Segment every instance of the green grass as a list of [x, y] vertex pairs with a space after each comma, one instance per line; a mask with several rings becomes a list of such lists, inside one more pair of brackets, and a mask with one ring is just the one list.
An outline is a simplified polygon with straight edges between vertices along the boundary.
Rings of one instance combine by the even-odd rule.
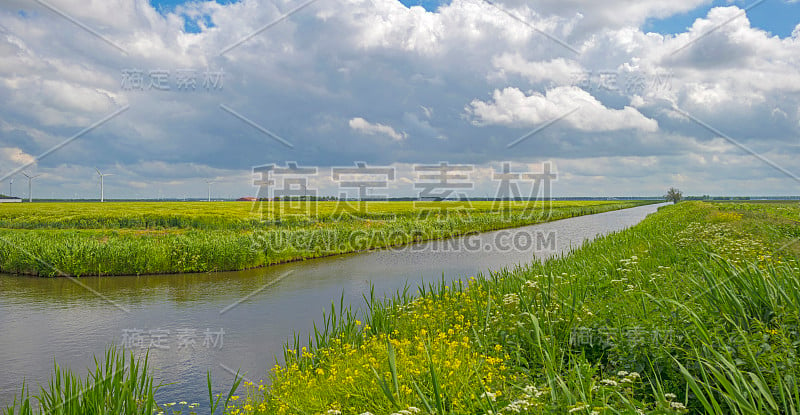
[[31, 415], [35, 414], [62, 415], [98, 415], [111, 414], [152, 415], [158, 412], [159, 408], [154, 399], [155, 388], [152, 377], [148, 373], [148, 360], [146, 355], [142, 360], [112, 348], [107, 351], [102, 362], [95, 359], [96, 367], [83, 380], [72, 371], [61, 369], [56, 363], [53, 375], [48, 385], [42, 387], [40, 393], [32, 398], [27, 388], [23, 385], [20, 398], [2, 412], [6, 415]]
[[[90, 370], [85, 380], [69, 370], [64, 370], [54, 363], [54, 372], [47, 387], [42, 386], [39, 393], [32, 397], [28, 388], [23, 384], [19, 398], [0, 412], [4, 415], [153, 415], [178, 415], [183, 414], [196, 415], [201, 405], [197, 403], [181, 402], [157, 403], [154, 397], [155, 393], [160, 386], [154, 386], [154, 381], [148, 367], [149, 353], [138, 359], [122, 350], [112, 347], [107, 350], [103, 360], [99, 360], [95, 356], [95, 368]], [[223, 403], [221, 394], [213, 395], [210, 371], [207, 375], [207, 381], [209, 405], [205, 413], [212, 415], [222, 412], [229, 404], [242, 379], [237, 372]]]
[[631, 413], [794, 414], [800, 411], [800, 329], [800, 271], [797, 253], [785, 247], [796, 241], [798, 204], [716, 204], [688, 202], [664, 208], [635, 227], [597, 239], [565, 257], [461, 281], [427, 285], [412, 296], [406, 289], [389, 299], [365, 295], [366, 311], [362, 316], [341, 304], [331, 308], [306, 344], [297, 337], [285, 346], [284, 363], [269, 372], [270, 384], [245, 384], [246, 393], [228, 413], [371, 414], [410, 413], [549, 413], [608, 414]]
[[46, 276], [69, 275], [109, 275], [202, 272], [246, 269], [277, 263], [405, 244], [416, 241], [447, 238], [468, 233], [492, 230], [636, 206], [650, 202], [582, 201], [557, 201], [548, 203], [476, 202], [465, 208], [454, 202], [367, 202], [360, 211], [342, 212], [336, 202], [290, 202], [238, 203], [229, 202], [151, 203], [146, 202], [104, 203], [44, 203], [3, 206], [0, 210], [0, 272], [19, 273]]

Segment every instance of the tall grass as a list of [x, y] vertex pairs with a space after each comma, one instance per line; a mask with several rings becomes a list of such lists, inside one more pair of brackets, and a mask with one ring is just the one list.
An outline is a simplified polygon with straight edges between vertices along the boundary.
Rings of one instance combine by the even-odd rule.
[[52, 377], [47, 386], [43, 386], [39, 395], [33, 398], [38, 404], [33, 402], [28, 389], [24, 384], [18, 400], [4, 410], [4, 415], [22, 415], [45, 414], [52, 415], [133, 414], [150, 415], [155, 414], [158, 409], [154, 396], [156, 390], [152, 378], [148, 373], [148, 356], [139, 359], [115, 348], [109, 348], [102, 361], [95, 360], [95, 368], [83, 379], [70, 370], [62, 370], [56, 362]]
[[668, 206], [633, 228], [597, 239], [569, 255], [509, 270], [500, 270], [464, 281], [432, 283], [421, 287], [413, 298], [406, 290], [386, 299], [366, 294], [363, 315], [340, 302], [329, 311], [307, 345], [297, 339], [286, 347], [285, 362], [272, 369], [270, 388], [250, 388], [237, 413], [402, 413], [418, 411], [432, 413], [635, 413], [796, 414], [800, 405], [797, 380], [800, 375], [800, 287], [797, 256], [778, 249], [788, 241], [777, 236], [772, 225], [783, 219], [750, 209], [735, 210], [701, 202]]
[[[95, 358], [95, 368], [91, 369], [84, 380], [70, 370], [64, 370], [55, 362], [51, 379], [46, 386], [42, 386], [39, 394], [31, 397], [29, 388], [23, 383], [19, 397], [11, 405], [0, 411], [4, 415], [162, 415], [166, 413], [176, 415], [184, 413], [196, 414], [200, 404], [186, 402], [158, 404], [155, 399], [155, 394], [159, 386], [154, 386], [154, 381], [148, 367], [149, 353], [139, 359], [120, 348], [111, 347], [106, 350], [103, 361]], [[207, 413], [213, 415], [231, 408], [229, 404], [243, 379], [238, 372], [223, 402], [221, 394], [213, 395], [211, 377], [209, 372], [207, 378], [209, 404]]]

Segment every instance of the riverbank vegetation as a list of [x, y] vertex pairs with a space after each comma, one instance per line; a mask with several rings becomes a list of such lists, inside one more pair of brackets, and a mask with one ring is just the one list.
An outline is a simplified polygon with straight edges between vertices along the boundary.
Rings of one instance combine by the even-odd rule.
[[787, 414], [800, 412], [800, 363], [800, 283], [798, 267], [800, 228], [797, 223], [800, 207], [796, 204], [717, 204], [686, 202], [661, 209], [633, 228], [599, 238], [567, 256], [511, 270], [503, 270], [463, 281], [422, 286], [416, 296], [404, 291], [387, 300], [366, 295], [367, 312], [360, 316], [347, 307], [333, 308], [307, 344], [298, 338], [286, 345], [283, 363], [275, 367], [268, 382], [246, 383], [243, 395], [228, 411], [233, 414], [274, 413], [298, 414], [521, 413], [567, 413], [590, 414], [639, 413]]
[[[161, 385], [155, 385], [149, 366], [149, 353], [139, 357], [115, 347], [107, 348], [104, 359], [95, 359], [95, 368], [90, 368], [85, 380], [71, 370], [64, 370], [55, 362], [52, 378], [47, 386], [41, 386], [38, 394], [31, 395], [31, 391], [23, 384], [19, 397], [10, 405], [0, 412], [4, 415], [107, 415], [111, 414], [128, 415], [197, 415], [201, 404], [194, 402], [176, 402], [156, 403], [155, 394]], [[223, 393], [213, 394], [210, 373], [207, 373], [208, 397], [208, 406], [202, 411], [211, 415], [219, 413], [229, 404], [242, 380], [237, 374], [223, 402]]]
[[7, 415], [59, 414], [64, 415], [99, 415], [110, 414], [153, 415], [160, 410], [153, 397], [156, 389], [148, 369], [148, 357], [136, 358], [122, 350], [112, 348], [107, 350], [104, 359], [96, 360], [96, 367], [88, 373], [85, 380], [70, 370], [63, 370], [56, 362], [52, 377], [48, 385], [42, 386], [40, 391], [32, 398], [29, 390], [23, 385], [19, 399], [0, 413]]
[[47, 276], [118, 275], [221, 271], [246, 269], [277, 263], [406, 244], [411, 242], [452, 237], [464, 234], [512, 227], [636, 206], [650, 202], [634, 201], [466, 202], [348, 202], [285, 201], [245, 203], [225, 202], [179, 202], [55, 203], [19, 204], [0, 208], [0, 272]]

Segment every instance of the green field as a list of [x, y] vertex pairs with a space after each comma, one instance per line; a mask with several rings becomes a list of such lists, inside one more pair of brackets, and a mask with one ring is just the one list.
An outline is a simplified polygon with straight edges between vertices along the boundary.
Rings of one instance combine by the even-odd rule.
[[289, 202], [155, 202], [6, 204], [0, 207], [0, 272], [53, 276], [62, 275], [110, 275], [200, 272], [247, 269], [277, 263], [405, 244], [410, 242], [451, 237], [467, 233], [498, 229], [636, 206], [649, 202], [588, 201], [522, 202], [471, 202], [467, 205], [459, 202], [349, 202]]

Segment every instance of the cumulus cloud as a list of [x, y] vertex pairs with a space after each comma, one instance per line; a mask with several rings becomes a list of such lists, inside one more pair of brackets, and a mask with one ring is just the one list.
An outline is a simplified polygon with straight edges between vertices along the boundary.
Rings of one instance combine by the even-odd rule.
[[586, 131], [613, 131], [625, 129], [634, 129], [649, 132], [656, 132], [659, 124], [654, 120], [647, 118], [634, 108], [627, 106], [620, 110], [607, 108], [594, 97], [580, 88], [570, 86], [553, 88], [544, 94], [536, 93], [527, 96], [517, 88], [508, 88], [494, 91], [492, 103], [475, 100], [470, 104], [469, 112], [474, 115], [476, 124], [481, 125], [495, 124], [519, 127], [532, 127], [564, 116], [573, 111], [577, 112], [565, 118], [564, 122], [579, 130]]
[[385, 135], [390, 137], [394, 140], [401, 141], [407, 138], [406, 133], [399, 133], [393, 128], [387, 125], [379, 123], [371, 123], [360, 117], [357, 117], [350, 120], [348, 124], [351, 129], [358, 131], [364, 134], [373, 135]]
[[35, 162], [35, 157], [32, 155], [23, 152], [20, 148], [12, 147], [0, 147], [0, 157], [5, 163], [3, 164], [10, 164], [16, 167], [17, 166], [31, 164]]
[[[448, 161], [486, 166], [501, 159], [529, 163], [533, 153], [506, 149], [508, 141], [573, 109], [579, 109], [537, 136], [535, 158], [560, 160], [577, 177], [612, 177], [602, 157], [620, 157], [621, 163], [647, 162], [653, 177], [637, 178], [647, 190], [686, 170], [708, 169], [702, 176], [732, 191], [746, 188], [745, 179], [728, 179], [735, 170], [722, 167], [738, 153], [735, 148], [713, 145], [719, 137], [671, 110], [677, 106], [755, 149], [790, 163], [798, 155], [797, 138], [800, 134], [800, 25], [790, 37], [780, 38], [752, 25], [737, 6], [714, 8], [685, 31], [674, 34], [647, 33], [640, 29], [643, 22], [693, 10], [706, 0], [588, 2], [576, 0], [505, 0], [497, 4], [529, 24], [524, 24], [485, 1], [453, 0], [432, 12], [391, 0], [347, 0], [315, 3], [255, 36], [247, 37], [296, 7], [294, 0], [184, 3], [171, 11], [157, 11], [148, 1], [128, 0], [97, 2], [54, 0], [49, 2], [126, 50], [126, 54], [35, 2], [8, 0], [0, 3], [0, 144], [1, 155], [41, 153], [126, 104], [129, 111], [93, 129], [37, 164], [38, 169], [62, 180], [47, 191], [48, 181], [39, 183], [43, 191], [94, 194], [93, 166], [110, 167], [120, 174], [108, 187], [122, 195], [130, 182], [129, 196], [175, 192], [205, 194], [204, 176], [227, 178], [235, 194], [247, 194], [252, 186], [247, 174], [252, 166], [288, 160], [316, 166], [349, 165], [360, 159], [372, 165]], [[122, 70], [169, 70], [171, 91], [123, 89]], [[223, 88], [179, 90], [174, 85], [178, 70], [206, 71], [224, 70]], [[789, 188], [777, 172], [757, 164], [747, 165], [775, 181], [774, 193]], [[619, 88], [607, 88], [593, 81], [598, 73], [621, 74]], [[183, 23], [187, 17], [198, 23], [201, 33], [186, 33]], [[269, 131], [295, 144], [292, 149], [281, 145], [262, 131]], [[238, 111], [242, 118], [220, 110], [220, 103]], [[707, 156], [706, 163], [688, 161], [699, 152]], [[576, 74], [585, 74], [591, 82], [576, 84]], [[561, 180], [559, 186], [578, 186]]]

